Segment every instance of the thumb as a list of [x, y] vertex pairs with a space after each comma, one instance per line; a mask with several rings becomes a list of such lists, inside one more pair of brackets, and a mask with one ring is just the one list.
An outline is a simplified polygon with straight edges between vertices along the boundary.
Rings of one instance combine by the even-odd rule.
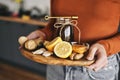
[[91, 47], [89, 50], [89, 52], [86, 58], [89, 60], [93, 60], [96, 52], [97, 50], [97, 48], [95, 47]]

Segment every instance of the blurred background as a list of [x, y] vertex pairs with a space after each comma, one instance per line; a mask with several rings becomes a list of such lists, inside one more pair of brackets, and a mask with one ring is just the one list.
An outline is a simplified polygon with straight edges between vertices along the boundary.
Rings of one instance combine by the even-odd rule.
[[44, 20], [44, 16], [50, 14], [49, 7], [50, 9], [50, 0], [0, 0], [0, 46], [0, 80], [45, 80], [46, 67], [47, 66], [39, 63], [37, 63], [26, 58], [21, 54], [18, 48], [19, 48], [18, 38], [23, 35], [25, 36], [29, 34], [31, 32], [39, 28], [43, 28], [47, 23], [48, 22]]
[[42, 17], [45, 17], [43, 16], [49, 14], [49, 5], [50, 7], [49, 1], [51, 0], [43, 0], [45, 1], [41, 0], [0, 0], [0, 15], [2, 16], [6, 16], [19, 17], [23, 17], [24, 15], [29, 16], [30, 16], [30, 18], [34, 19], [38, 19]]

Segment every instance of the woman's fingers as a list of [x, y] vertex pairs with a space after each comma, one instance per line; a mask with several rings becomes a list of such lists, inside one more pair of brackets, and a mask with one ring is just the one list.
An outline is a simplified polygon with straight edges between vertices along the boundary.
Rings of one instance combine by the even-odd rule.
[[107, 55], [105, 50], [103, 46], [100, 44], [97, 43], [91, 46], [88, 54], [86, 58], [89, 60], [91, 60], [95, 58], [93, 57], [97, 57], [94, 59], [96, 59], [95, 63], [94, 63], [91, 65], [86, 67], [92, 69], [96, 71], [100, 70], [102, 68], [107, 65], [108, 61], [107, 59]]
[[105, 66], [107, 65], [107, 59], [105, 58], [100, 58], [98, 59], [97, 59], [95, 63], [89, 66], [88, 68], [95, 70], [93, 71], [98, 71], [99, 70]]
[[86, 58], [89, 60], [93, 60], [97, 50], [97, 48], [93, 47], [94, 48], [91, 47], [88, 54]]

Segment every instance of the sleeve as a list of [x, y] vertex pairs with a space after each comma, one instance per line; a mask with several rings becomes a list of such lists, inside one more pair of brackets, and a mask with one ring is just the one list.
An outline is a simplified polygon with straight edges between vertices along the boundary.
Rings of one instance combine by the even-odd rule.
[[108, 56], [109, 56], [116, 53], [120, 52], [120, 33], [119, 33], [113, 37], [109, 39], [103, 40], [98, 41], [98, 43], [102, 44], [105, 48]]
[[38, 30], [42, 31], [46, 36], [46, 40], [52, 40], [53, 38], [54, 29], [53, 25], [55, 21], [56, 20], [51, 19], [53, 20], [50, 20], [48, 24], [45, 28], [41, 29]]

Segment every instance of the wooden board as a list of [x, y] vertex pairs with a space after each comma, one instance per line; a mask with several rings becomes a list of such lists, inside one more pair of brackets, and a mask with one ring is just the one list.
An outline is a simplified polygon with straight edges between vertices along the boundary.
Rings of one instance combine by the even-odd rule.
[[39, 63], [45, 64], [56, 65], [61, 65], [74, 66], [86, 66], [91, 64], [94, 63], [94, 60], [89, 61], [85, 59], [82, 59], [77, 61], [73, 61], [68, 59], [64, 59], [56, 57], [51, 56], [47, 57], [45, 57], [41, 55], [37, 55], [33, 54], [30, 52], [24, 49], [20, 49], [21, 53], [26, 57], [29, 59]]

